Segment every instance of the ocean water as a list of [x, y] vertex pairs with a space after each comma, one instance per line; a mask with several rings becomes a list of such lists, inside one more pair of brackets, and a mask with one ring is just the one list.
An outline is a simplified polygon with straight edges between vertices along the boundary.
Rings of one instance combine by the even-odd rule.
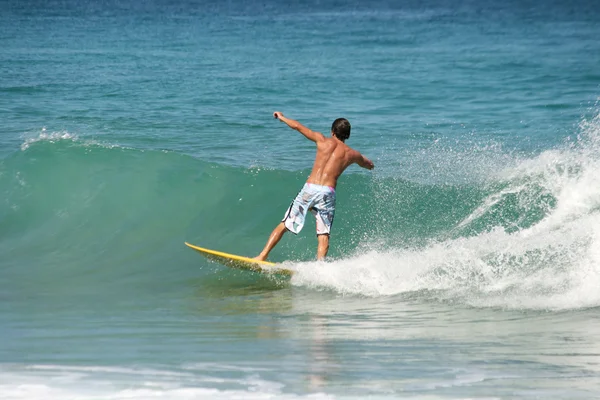
[[[597, 1], [334, 1], [260, 1], [7, 0], [0, 3], [0, 399], [600, 399], [600, 7]], [[297, 272], [290, 280], [232, 270], [210, 262], [184, 246], [183, 241], [243, 255], [257, 255], [309, 173], [315, 145], [271, 117], [276, 109], [326, 134], [333, 119], [344, 116], [353, 124], [349, 143], [376, 162], [372, 173], [352, 166], [339, 181], [337, 209], [329, 260], [317, 263], [313, 220], [299, 236], [287, 235], [270, 257]]]

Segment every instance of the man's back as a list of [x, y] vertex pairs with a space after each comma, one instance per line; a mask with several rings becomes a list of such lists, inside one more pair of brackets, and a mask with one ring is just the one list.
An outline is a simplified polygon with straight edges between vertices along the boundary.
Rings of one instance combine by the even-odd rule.
[[342, 118], [335, 120], [332, 126], [331, 137], [326, 137], [321, 133], [313, 131], [296, 121], [285, 117], [281, 112], [274, 112], [274, 117], [285, 123], [291, 128], [298, 131], [308, 139], [316, 143], [317, 147], [317, 152], [311, 174], [306, 182], [309, 183], [326, 186], [335, 187], [339, 177], [349, 165], [356, 163], [363, 168], [370, 169], [374, 169], [374, 164], [359, 152], [347, 146], [344, 142], [350, 135], [350, 124], [346, 119]]
[[329, 138], [324, 137], [320, 140], [316, 141], [317, 147], [317, 152], [312, 171], [307, 181], [309, 183], [333, 187], [336, 187], [337, 181], [339, 177], [347, 167], [357, 161], [362, 155], [348, 146], [340, 140], [334, 137]]

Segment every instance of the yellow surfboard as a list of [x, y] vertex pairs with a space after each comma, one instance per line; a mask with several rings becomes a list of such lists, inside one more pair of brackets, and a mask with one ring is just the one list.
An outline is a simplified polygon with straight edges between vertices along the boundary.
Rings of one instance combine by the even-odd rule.
[[289, 276], [293, 275], [293, 271], [289, 269], [277, 267], [276, 263], [265, 261], [258, 261], [251, 258], [230, 254], [196, 246], [186, 242], [185, 245], [197, 251], [210, 260], [215, 261], [231, 268], [245, 270], [262, 273], [271, 274], [285, 275]]

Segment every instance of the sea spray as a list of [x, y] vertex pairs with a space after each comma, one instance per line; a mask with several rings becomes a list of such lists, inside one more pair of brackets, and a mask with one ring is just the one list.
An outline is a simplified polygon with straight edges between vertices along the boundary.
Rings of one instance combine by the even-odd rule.
[[451, 237], [443, 234], [424, 245], [407, 248], [403, 242], [391, 249], [369, 250], [327, 264], [308, 263], [298, 267], [299, 273], [293, 280], [296, 285], [333, 289], [340, 292], [373, 296], [406, 295], [418, 293], [420, 297], [467, 304], [478, 307], [501, 307], [523, 309], [566, 309], [599, 306], [600, 294], [597, 290], [600, 280], [599, 236], [600, 228], [600, 164], [597, 143], [599, 121], [596, 117], [584, 124], [576, 146], [566, 145], [559, 149], [549, 150], [489, 177], [487, 188], [498, 188], [483, 198], [473, 211], [448, 231]]

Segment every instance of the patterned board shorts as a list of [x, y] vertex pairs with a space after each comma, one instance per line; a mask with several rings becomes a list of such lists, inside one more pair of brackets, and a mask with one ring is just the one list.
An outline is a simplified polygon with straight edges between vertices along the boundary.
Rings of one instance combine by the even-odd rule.
[[335, 189], [332, 187], [306, 183], [302, 189], [298, 194], [286, 212], [282, 221], [288, 230], [297, 235], [302, 229], [304, 224], [307, 211], [309, 211], [316, 217], [316, 227], [317, 235], [326, 234], [330, 234], [331, 227], [333, 222], [335, 210], [336, 196]]

